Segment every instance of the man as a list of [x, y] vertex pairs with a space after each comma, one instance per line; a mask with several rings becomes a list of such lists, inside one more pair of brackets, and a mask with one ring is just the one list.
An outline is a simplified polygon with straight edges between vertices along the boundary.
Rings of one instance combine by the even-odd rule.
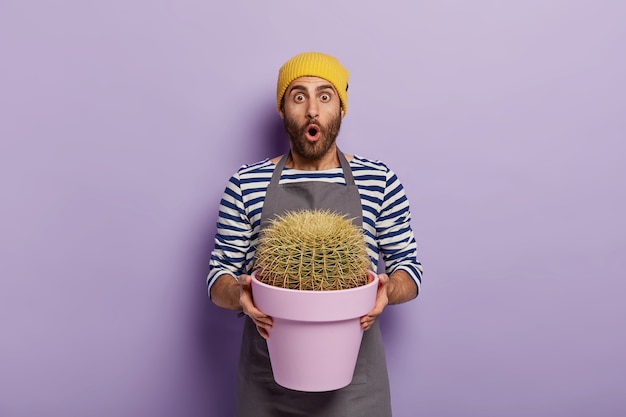
[[[214, 249], [207, 280], [210, 297], [215, 304], [226, 309], [241, 310], [246, 315], [238, 375], [237, 417], [314, 416], [337, 416], [380, 417], [391, 416], [388, 378], [380, 330], [376, 319], [387, 305], [405, 302], [416, 297], [420, 287], [422, 268], [416, 257], [416, 244], [410, 224], [409, 204], [400, 181], [384, 163], [342, 153], [335, 144], [341, 122], [347, 111], [348, 72], [335, 57], [316, 52], [306, 52], [291, 58], [280, 68], [277, 86], [277, 107], [290, 140], [290, 152], [282, 156], [243, 166], [230, 178], [221, 202]], [[373, 271], [377, 270], [379, 254], [383, 257], [387, 274], [379, 274], [380, 282], [374, 309], [360, 320], [365, 331], [353, 380], [349, 386], [335, 391], [316, 393], [294, 391], [281, 387], [274, 382], [265, 341], [272, 327], [272, 319], [254, 306], [250, 286], [250, 275], [260, 231], [271, 219], [287, 210], [306, 209], [329, 209], [357, 219], [364, 229]]]

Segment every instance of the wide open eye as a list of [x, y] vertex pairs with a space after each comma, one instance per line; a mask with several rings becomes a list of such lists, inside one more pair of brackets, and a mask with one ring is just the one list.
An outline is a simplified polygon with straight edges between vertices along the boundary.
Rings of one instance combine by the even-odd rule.
[[323, 102], [329, 102], [331, 100], [331, 96], [327, 93], [322, 93], [320, 96], [320, 100]]
[[306, 100], [304, 94], [300, 93], [296, 94], [293, 98], [295, 102], [300, 103]]

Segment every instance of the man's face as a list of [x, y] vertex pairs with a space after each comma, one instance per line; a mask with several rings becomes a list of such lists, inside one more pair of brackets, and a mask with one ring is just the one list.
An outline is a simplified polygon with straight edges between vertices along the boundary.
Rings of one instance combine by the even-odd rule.
[[293, 151], [303, 157], [310, 160], [317, 160], [328, 153], [335, 141], [340, 129], [343, 113], [339, 96], [331, 83], [324, 79], [316, 77], [300, 77], [289, 84], [286, 90], [281, 115], [284, 119], [284, 125], [292, 144]]

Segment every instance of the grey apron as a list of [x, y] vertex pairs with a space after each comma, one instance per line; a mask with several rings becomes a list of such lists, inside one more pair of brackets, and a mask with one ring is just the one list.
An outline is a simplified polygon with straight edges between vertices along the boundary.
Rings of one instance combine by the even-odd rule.
[[[290, 416], [341, 417], [391, 417], [389, 385], [382, 338], [378, 321], [364, 334], [352, 383], [346, 387], [335, 391], [309, 393], [287, 389], [276, 384], [273, 378], [266, 341], [259, 335], [252, 320], [246, 316], [245, 320], [237, 381], [236, 417], [285, 417]], [[274, 217], [290, 210], [305, 209], [326, 209], [346, 214], [358, 226], [362, 226], [362, 208], [360, 196], [349, 164], [344, 155], [338, 150], [346, 185], [317, 181], [311, 181], [279, 185], [279, 181], [288, 156], [284, 155], [276, 166], [266, 194], [261, 221], [261, 230]]]

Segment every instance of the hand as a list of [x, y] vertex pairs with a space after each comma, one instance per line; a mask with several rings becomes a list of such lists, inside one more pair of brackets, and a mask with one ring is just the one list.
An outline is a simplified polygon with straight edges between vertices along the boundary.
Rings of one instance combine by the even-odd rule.
[[253, 302], [251, 286], [251, 276], [249, 275], [242, 274], [239, 279], [240, 291], [239, 302], [243, 310], [243, 313], [249, 316], [253, 321], [260, 335], [266, 340], [269, 336], [269, 331], [272, 327], [272, 319], [268, 316], [257, 309]]
[[365, 316], [361, 317], [360, 322], [362, 327], [364, 331], [368, 330], [373, 324], [378, 316], [381, 314], [385, 307], [389, 304], [388, 293], [389, 278], [387, 274], [379, 274], [378, 276], [379, 280], [375, 304], [374, 308]]

